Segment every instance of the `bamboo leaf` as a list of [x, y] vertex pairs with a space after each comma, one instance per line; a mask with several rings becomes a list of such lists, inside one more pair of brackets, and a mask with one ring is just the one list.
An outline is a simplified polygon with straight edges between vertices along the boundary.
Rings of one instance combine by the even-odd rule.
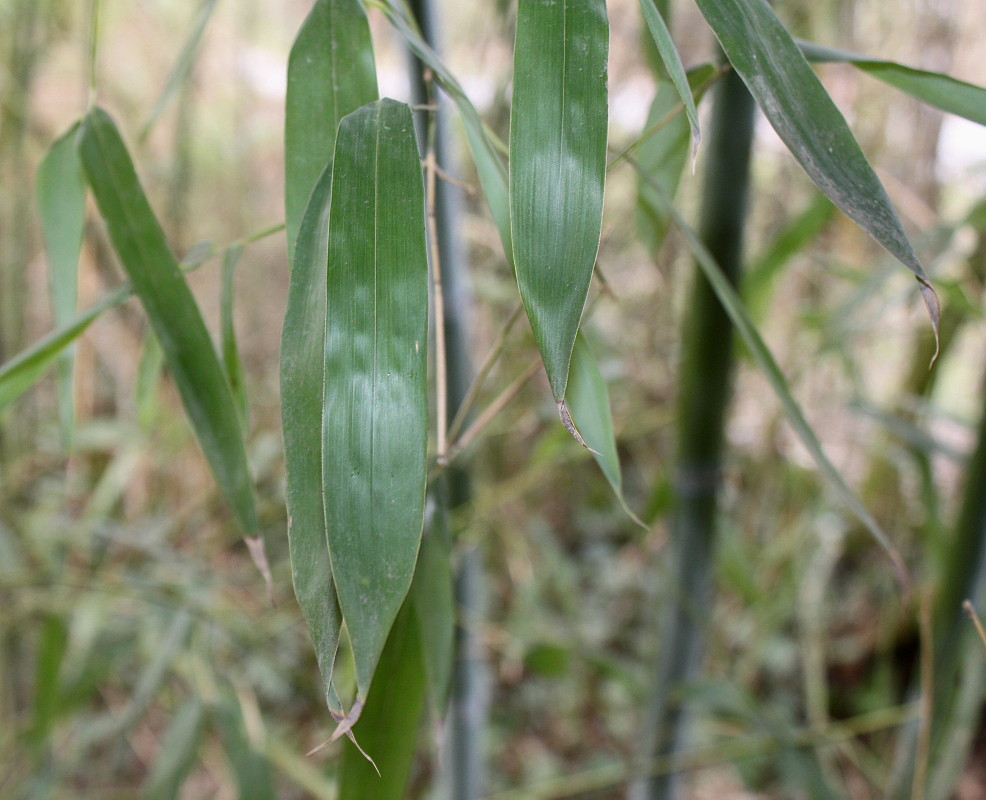
[[423, 666], [427, 682], [429, 704], [435, 719], [442, 719], [448, 702], [454, 651], [455, 609], [452, 569], [452, 558], [447, 510], [434, 504], [426, 525], [411, 590], [414, 611], [419, 629], [429, 633], [421, 639]]
[[[111, 118], [97, 106], [86, 115], [80, 132], [79, 147], [82, 164], [115, 250], [159, 340], [193, 428], [217, 482], [242, 529], [250, 536], [259, 530], [243, 439], [231, 393], [198, 307], [142, 189], [125, 146]], [[260, 569], [264, 569], [256, 553], [252, 551]]]
[[798, 40], [797, 44], [807, 59], [815, 63], [834, 62], [845, 62], [925, 103], [982, 125], [986, 125], [986, 88], [958, 80], [943, 74], [912, 68], [893, 61], [875, 59], [809, 42]]
[[194, 696], [183, 704], [175, 714], [161, 742], [157, 754], [141, 795], [146, 800], [176, 800], [180, 795], [182, 787], [194, 764], [202, 738], [205, 719], [205, 710], [200, 700]]
[[240, 800], [276, 800], [269, 762], [264, 754], [258, 751], [251, 742], [247, 730], [241, 705], [235, 693], [227, 687], [223, 687], [218, 705], [214, 711], [214, 718], [219, 735], [230, 764], [238, 791], [237, 796]]
[[220, 321], [221, 351], [223, 368], [240, 416], [241, 424], [246, 428], [248, 420], [248, 411], [245, 380], [238, 350], [233, 316], [234, 304], [234, 288], [236, 267], [242, 253], [242, 246], [236, 245], [226, 250], [223, 258], [221, 276]]
[[843, 117], [810, 67], [796, 44], [765, 0], [697, 0], [698, 6], [718, 38], [727, 57], [744, 81], [768, 120], [814, 182], [834, 203], [915, 274], [933, 325], [937, 334], [940, 307], [938, 299], [885, 190], [864, 156]]
[[331, 195], [332, 172], [330, 164], [323, 172], [312, 192], [298, 235], [281, 343], [281, 402], [287, 484], [288, 534], [294, 590], [311, 635], [329, 709], [336, 715], [344, 712], [332, 686], [332, 670], [338, 646], [341, 621], [329, 559], [323, 498], [321, 440], [324, 364], [329, 199]]
[[378, 97], [377, 83], [370, 31], [364, 10], [358, 0], [316, 0], [298, 33], [289, 55], [285, 115], [285, 181], [286, 231], [290, 261], [292, 265], [296, 238], [310, 194], [323, 168], [332, 156], [337, 126], [342, 117]]
[[684, 106], [691, 135], [692, 147], [692, 159], [696, 156], [701, 138], [699, 120], [689, 81], [665, 20], [655, 4], [654, 0], [640, 0], [641, 10], [649, 30], [663, 62], [671, 82]]
[[622, 480], [620, 464], [613, 427], [608, 388], [584, 335], [580, 330], [573, 350], [567, 398], [573, 421], [614, 492], [621, 506], [630, 518], [642, 526], [646, 527], [628, 507], [622, 493]]
[[[666, 81], [660, 83], [650, 109], [636, 158], [641, 168], [660, 184], [669, 197], [676, 195], [689, 150], [689, 124], [679, 111], [682, 107], [679, 92]], [[648, 181], [640, 179], [638, 183], [638, 195], [636, 213], [640, 236], [651, 255], [655, 256], [664, 238], [668, 224], [668, 218], [659, 199], [652, 197], [653, 191]], [[717, 70], [711, 63], [694, 68], [687, 73], [688, 84], [696, 102], [701, 101]]]
[[146, 138], [173, 98], [191, 74], [205, 30], [217, 5], [217, 0], [204, 0], [197, 13], [188, 36], [183, 45], [170, 74], [148, 117], [140, 134], [142, 140]]
[[44, 337], [33, 345], [11, 359], [0, 367], [0, 410], [18, 397], [40, 379], [61, 353], [85, 331], [104, 311], [121, 303], [130, 296], [130, 286], [124, 286], [115, 290], [96, 303]]
[[507, 172], [491, 138], [481, 121], [477, 111], [457, 80], [438, 55], [424, 40], [402, 12], [396, 8], [394, 0], [390, 0], [388, 5], [378, 5], [415, 55], [432, 70], [438, 83], [455, 103], [464, 127], [467, 142], [473, 157], [484, 194], [502, 243], [507, 261], [512, 265], [513, 261], [508, 195]]
[[903, 585], [907, 585], [909, 581], [907, 569], [899, 552], [894, 546], [886, 533], [858, 498], [826, 455], [814, 431], [791, 392], [787, 381], [745, 309], [739, 296], [699, 237], [669, 200], [665, 196], [664, 201], [668, 212], [683, 235], [699, 266], [745, 344], [751, 356], [775, 393], [792, 428], [815, 462], [821, 473], [852, 512], [889, 556]]
[[391, 626], [410, 587], [422, 531], [426, 472], [428, 272], [425, 244], [423, 188], [419, 155], [410, 108], [387, 98], [364, 107], [344, 118], [339, 126], [333, 164], [329, 222], [323, 435], [323, 478], [329, 549], [338, 598], [352, 645], [357, 686], [357, 706], [364, 700]]
[[339, 777], [339, 800], [401, 800], [404, 796], [418, 740], [418, 732], [425, 696], [425, 670], [421, 657], [423, 640], [417, 617], [407, 602], [396, 618], [380, 661], [379, 674], [371, 689], [366, 710], [354, 731], [366, 753], [361, 753], [353, 743], [345, 743]]
[[563, 413], [571, 357], [599, 245], [606, 166], [608, 25], [604, 0], [520, 0], [518, 11], [510, 137], [510, 220], [518, 284], [559, 410]]
[[[85, 222], [85, 186], [76, 145], [77, 123], [52, 144], [38, 168], [36, 186], [42, 235], [49, 262], [49, 290], [55, 326], [62, 326], [72, 320], [76, 313], [79, 256], [81, 252]], [[73, 387], [74, 353], [69, 346], [57, 358], [58, 388], [58, 411], [64, 445], [68, 446], [72, 438], [73, 418]]]

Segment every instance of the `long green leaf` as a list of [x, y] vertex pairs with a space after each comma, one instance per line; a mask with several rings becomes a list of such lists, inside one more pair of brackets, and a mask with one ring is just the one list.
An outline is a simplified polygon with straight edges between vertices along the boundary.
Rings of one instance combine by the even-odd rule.
[[106, 112], [96, 107], [87, 114], [80, 131], [79, 148], [83, 167], [108, 231], [111, 242], [159, 340], [193, 428], [217, 482], [240, 525], [247, 534], [257, 534], [258, 524], [242, 433], [232, 395], [198, 307], [142, 189], [131, 160], [117, 128]]
[[86, 330], [103, 312], [121, 303], [130, 296], [130, 287], [125, 285], [116, 289], [99, 301], [44, 337], [32, 346], [18, 354], [0, 367], [0, 411], [32, 386], [58, 358], [60, 354]]
[[[673, 85], [665, 81], [660, 83], [650, 108], [637, 153], [637, 160], [641, 168], [660, 184], [669, 197], [676, 195], [689, 150], [689, 123], [679, 111], [682, 107], [679, 94]], [[655, 256], [664, 238], [668, 225], [668, 218], [659, 199], [652, 198], [653, 191], [648, 181], [640, 179], [638, 183], [638, 195], [636, 212], [639, 235], [651, 255]], [[696, 102], [702, 98], [716, 73], [716, 67], [710, 63], [693, 68], [687, 74], [688, 84]]]
[[192, 697], [183, 704], [175, 714], [162, 740], [149, 775], [142, 789], [141, 797], [147, 800], [176, 800], [180, 795], [182, 787], [195, 762], [201, 742], [205, 719], [205, 710], [198, 697]]
[[902, 558], [886, 533], [861, 502], [826, 455], [814, 431], [791, 392], [787, 381], [745, 309], [736, 291], [723, 274], [721, 269], [700, 239], [674, 205], [665, 196], [664, 200], [668, 212], [683, 235], [699, 266], [745, 344], [751, 356], [775, 393], [795, 433], [806, 448], [823, 475], [848, 507], [887, 553], [903, 584], [908, 583], [908, 574]]
[[418, 148], [409, 107], [386, 98], [345, 116], [339, 126], [333, 163], [329, 225], [323, 435], [323, 476], [329, 549], [338, 598], [353, 648], [358, 703], [364, 700], [392, 623], [410, 587], [422, 531], [426, 474], [428, 274], [425, 240], [423, 188]]
[[447, 509], [433, 503], [423, 537], [410, 595], [419, 629], [429, 633], [421, 640], [423, 664], [427, 682], [429, 704], [435, 719], [443, 719], [449, 695], [454, 652], [455, 602], [453, 585], [451, 544]]
[[543, 360], [555, 400], [563, 410], [571, 357], [599, 245], [606, 168], [608, 24], [604, 0], [519, 0], [514, 60], [513, 100], [510, 128], [510, 216], [515, 266], [520, 292]]
[[640, 0], [641, 10], [649, 30], [662, 59], [669, 78], [683, 104], [691, 134], [693, 159], [697, 152], [701, 139], [700, 126], [694, 98], [683, 65], [668, 28], [662, 15], [653, 0]]
[[814, 182], [834, 203], [915, 274], [936, 333], [940, 311], [938, 299], [885, 190], [860, 149], [842, 115], [812, 70], [795, 42], [765, 0], [697, 0], [698, 6], [713, 30], [729, 60], [747, 85], [761, 109], [778, 134]]
[[241, 423], [246, 427], [248, 410], [245, 379], [237, 345], [234, 320], [235, 282], [236, 268], [242, 253], [242, 246], [236, 245], [226, 251], [223, 258], [221, 271], [220, 336], [222, 365], [240, 416]]
[[[85, 186], [76, 145], [77, 123], [52, 144], [38, 168], [36, 186], [42, 234], [49, 262], [50, 298], [56, 327], [66, 324], [76, 313], [79, 256], [81, 251], [85, 222]], [[71, 348], [67, 348], [57, 359], [58, 387], [58, 412], [64, 441], [67, 446], [71, 441], [73, 422], [73, 383], [74, 355]]]
[[169, 104], [192, 72], [203, 36], [217, 4], [217, 0], [204, 0], [197, 13], [188, 36], [185, 41], [170, 74], [145, 123], [140, 135], [141, 140], [146, 138]]
[[621, 469], [612, 422], [612, 416], [608, 388], [584, 335], [580, 330], [573, 351], [569, 381], [567, 400], [574, 423], [613, 490], [622, 508], [638, 524], [643, 524], [628, 507], [623, 496]]
[[223, 687], [218, 704], [214, 710], [214, 717], [217, 729], [232, 770], [234, 779], [238, 790], [237, 797], [241, 800], [276, 800], [270, 766], [266, 755], [258, 751], [250, 739], [240, 702], [235, 693], [228, 687]]
[[368, 21], [359, 0], [317, 0], [298, 33], [289, 55], [285, 115], [285, 180], [286, 232], [290, 258], [292, 264], [296, 238], [310, 194], [323, 168], [332, 156], [337, 126], [342, 117], [378, 97], [376, 74]]
[[287, 483], [288, 532], [294, 589], [312, 638], [329, 708], [334, 714], [344, 712], [331, 683], [333, 665], [338, 646], [341, 621], [329, 560], [323, 500], [321, 440], [324, 364], [328, 222], [332, 175], [330, 164], [315, 185], [299, 231], [283, 329], [280, 360], [282, 417]]
[[418, 733], [425, 696], [425, 669], [422, 660], [422, 631], [409, 601], [402, 609], [393, 625], [380, 661], [380, 672], [371, 690], [366, 710], [354, 730], [363, 748], [373, 761], [368, 760], [352, 743], [346, 743], [339, 774], [339, 800], [400, 800], [406, 796], [405, 792], [418, 741]]
[[925, 103], [982, 125], [986, 125], [986, 88], [958, 80], [942, 74], [913, 68], [896, 62], [880, 59], [875, 59], [809, 42], [798, 40], [797, 44], [807, 59], [813, 62], [845, 62]]
[[424, 40], [405, 14], [397, 8], [397, 0], [391, 0], [386, 4], [374, 4], [381, 9], [415, 55], [432, 70], [438, 83], [455, 103], [464, 127], [466, 138], [476, 166], [478, 176], [495, 225], [499, 233], [507, 261], [513, 265], [513, 251], [511, 237], [507, 177], [507, 172], [489, 134], [483, 125], [477, 111], [452, 73], [445, 65], [439, 56]]

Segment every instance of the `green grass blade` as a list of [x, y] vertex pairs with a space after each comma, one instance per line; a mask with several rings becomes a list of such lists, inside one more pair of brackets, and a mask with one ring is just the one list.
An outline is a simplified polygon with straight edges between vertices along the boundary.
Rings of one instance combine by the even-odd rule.
[[378, 97], [376, 74], [368, 21], [359, 0], [317, 0], [298, 33], [289, 55], [285, 115], [285, 183], [286, 229], [290, 260], [292, 265], [296, 239], [311, 191], [325, 165], [332, 157], [337, 126], [342, 117]]
[[177, 710], [159, 746], [155, 760], [141, 794], [143, 800], [178, 800], [182, 787], [196, 760], [204, 729], [205, 711], [201, 701], [193, 696]]
[[68, 630], [64, 617], [53, 615], [47, 617], [40, 627], [35, 667], [34, 702], [34, 711], [28, 738], [36, 745], [41, 745], [49, 735], [53, 724], [61, 709], [60, 696], [60, 675], [68, 641]]
[[258, 524], [242, 433], [229, 386], [194, 298], [141, 187], [132, 162], [115, 124], [103, 110], [94, 107], [85, 117], [80, 133], [79, 146], [82, 163], [114, 248], [156, 334], [198, 440], [220, 488], [246, 534], [257, 534]]
[[[672, 84], [665, 81], [660, 83], [651, 106], [637, 153], [637, 160], [641, 168], [660, 184], [668, 197], [676, 195], [689, 150], [689, 123], [678, 110], [682, 108], [679, 93]], [[668, 226], [668, 218], [660, 199], [652, 197], [654, 191], [647, 180], [638, 179], [636, 213], [638, 234], [653, 257], [662, 243]], [[705, 64], [688, 71], [687, 77], [690, 90], [697, 102], [703, 97], [717, 71], [713, 64]]]
[[270, 766], [265, 754], [259, 752], [250, 740], [239, 699], [231, 689], [224, 687], [218, 704], [214, 711], [214, 717], [217, 729], [232, 770], [235, 782], [238, 789], [237, 796], [240, 800], [276, 800]]
[[[42, 235], [49, 262], [49, 289], [55, 327], [64, 325], [76, 315], [78, 264], [84, 234], [86, 191], [76, 145], [77, 123], [52, 144], [38, 168], [36, 179], [36, 186]], [[71, 348], [66, 348], [57, 359], [58, 387], [58, 412], [64, 445], [71, 443], [74, 412], [73, 407], [73, 385], [74, 355]]]
[[323, 400], [328, 220], [332, 176], [330, 164], [323, 172], [314, 188], [299, 231], [282, 335], [281, 354], [281, 402], [287, 484], [288, 534], [294, 589], [312, 638], [329, 708], [335, 713], [344, 712], [332, 689], [331, 676], [338, 645], [341, 622], [329, 560], [323, 499], [321, 435]]
[[240, 420], [246, 430], [248, 418], [248, 412], [245, 379], [237, 345], [234, 321], [235, 278], [236, 268], [242, 253], [242, 246], [236, 245], [226, 250], [223, 258], [221, 274], [220, 330], [222, 365], [240, 416]]
[[0, 367], [0, 411], [38, 381], [69, 345], [73, 342], [106, 310], [120, 304], [130, 296], [130, 286], [122, 286], [47, 335], [30, 347], [14, 357]]
[[351, 742], [346, 742], [340, 769], [338, 800], [401, 800], [404, 796], [418, 741], [418, 734], [426, 691], [425, 669], [421, 656], [422, 638], [417, 618], [407, 602], [393, 625], [380, 661], [379, 674], [371, 688], [366, 710], [353, 731], [361, 746], [374, 761], [370, 762]]
[[757, 103], [778, 134], [814, 182], [834, 203], [915, 274], [934, 327], [937, 331], [940, 308], [938, 299], [885, 190], [863, 154], [842, 115], [808, 64], [795, 42], [765, 0], [697, 0], [699, 8], [712, 28], [729, 60], [748, 86]]
[[168, 78], [149, 115], [140, 133], [141, 141], [147, 137], [181, 87], [185, 84], [194, 66], [203, 36], [217, 4], [217, 0], [204, 0], [196, 15], [189, 33]]
[[583, 333], [579, 331], [573, 351], [567, 397], [569, 409], [576, 427], [592, 452], [595, 459], [625, 512], [637, 523], [642, 524], [623, 499], [621, 470], [613, 427], [608, 388]]
[[387, 5], [379, 5], [381, 9], [415, 55], [432, 70], [438, 83], [455, 103], [464, 127], [467, 142], [470, 149], [490, 212], [501, 239], [507, 261], [513, 265], [513, 252], [510, 225], [507, 172], [499, 155], [475, 108], [454, 76], [445, 65], [439, 56], [422, 38], [404, 14], [396, 8], [396, 3], [392, 1]]
[[907, 570], [899, 551], [894, 547], [889, 537], [847, 484], [841, 474], [825, 453], [818, 438], [794, 397], [784, 376], [745, 309], [736, 291], [722, 273], [720, 267], [677, 209], [665, 199], [668, 212], [683, 235], [699, 266], [742, 339], [751, 356], [775, 393], [792, 428], [815, 462], [824, 477], [852, 512], [889, 556], [902, 583], [906, 585], [909, 580]]
[[682, 62], [665, 21], [653, 0], [640, 0], [641, 10], [649, 30], [663, 62], [669, 78], [683, 104], [691, 134], [693, 160], [697, 153], [701, 138], [700, 126], [694, 98]]
[[426, 475], [428, 275], [421, 166], [410, 108], [387, 98], [359, 109], [340, 122], [333, 165], [329, 226], [323, 434], [323, 475], [329, 548], [338, 599], [351, 639], [359, 702], [364, 700], [391, 626], [410, 587], [422, 532]]
[[517, 281], [556, 402], [565, 400], [570, 361], [599, 245], [606, 168], [608, 24], [604, 0], [567, 0], [545, 3], [534, 0], [521, 0], [518, 10], [510, 136], [510, 219]]
[[955, 79], [943, 74], [917, 69], [892, 61], [871, 58], [805, 41], [797, 40], [798, 46], [809, 61], [818, 63], [833, 62], [845, 62], [927, 104], [982, 125], [986, 125], [986, 88]]

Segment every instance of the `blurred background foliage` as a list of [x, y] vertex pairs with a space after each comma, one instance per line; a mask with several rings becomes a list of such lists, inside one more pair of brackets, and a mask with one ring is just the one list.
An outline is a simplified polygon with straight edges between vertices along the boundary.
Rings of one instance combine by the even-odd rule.
[[[288, 280], [285, 242], [279, 233], [245, 247], [235, 275], [235, 320], [248, 400], [248, 449], [275, 581], [272, 606], [215, 488], [140, 313], [132, 302], [102, 315], [77, 344], [75, 440], [66, 454], [58, 429], [54, 381], [49, 377], [0, 415], [0, 797], [331, 798], [336, 758], [303, 756], [329, 729], [310, 643], [289, 588], [276, 361]], [[454, 521], [464, 543], [484, 550], [489, 579], [486, 617], [477, 623], [491, 674], [491, 715], [486, 743], [490, 792], [507, 797], [620, 797], [636, 751], [659, 611], [667, 597], [667, 524], [681, 322], [692, 263], [673, 233], [654, 255], [641, 244], [635, 226], [636, 180], [625, 164], [610, 175], [597, 282], [587, 328], [610, 388], [627, 502], [650, 527], [642, 531], [623, 514], [591, 459], [559, 425], [543, 375], [530, 382], [466, 454], [475, 494]], [[927, 108], [843, 65], [822, 65], [820, 73], [894, 199], [944, 300], [942, 354], [930, 373], [930, 330], [908, 276], [841, 215], [832, 213], [762, 119], [757, 122], [745, 292], [750, 307], [831, 457], [897, 543], [921, 584], [935, 588], [944, 576], [983, 393], [986, 145], [982, 129]], [[809, 747], [854, 798], [882, 798], [919, 651], [914, 601], [902, 602], [884, 558], [822, 484], [760, 374], [742, 356], [730, 419], [716, 579], [704, 673], [687, 691], [701, 709], [693, 797], [810, 797], [798, 755]], [[237, 240], [281, 221], [284, 76], [288, 48], [309, 4], [302, 1], [217, 3], [188, 73], [156, 120], [153, 112], [177, 57], [195, 27], [199, 3], [103, 2], [98, 64], [100, 101], [119, 118], [147, 191], [179, 256]], [[31, 186], [41, 154], [87, 104], [87, 4], [53, 0], [1, 0], [0, 5], [0, 363], [51, 328], [46, 269]], [[834, 0], [813, 4], [782, 1], [775, 7], [797, 36], [985, 84], [980, 5], [973, 0]], [[448, 62], [494, 131], [507, 138], [513, 4], [446, 3], [442, 12]], [[611, 143], [616, 152], [640, 136], [656, 84], [635, 1], [612, 0]], [[464, 223], [470, 255], [475, 358], [481, 361], [517, 303], [512, 277], [483, 203], [473, 195]], [[80, 309], [97, 300], [122, 280], [100, 225], [90, 222], [80, 269]], [[381, 16], [371, 12], [382, 95], [409, 97], [405, 55]], [[490, 399], [525, 369], [536, 349], [524, 322], [512, 334], [484, 394]], [[673, 12], [673, 34], [688, 67], [712, 54], [707, 28], [690, 4]], [[195, 294], [218, 336], [221, 274], [215, 258], [189, 276]], [[962, 771], [957, 798], [986, 794], [986, 754], [979, 745]], [[412, 793], [423, 793], [439, 766], [427, 755], [414, 770]], [[699, 182], [685, 174], [679, 202], [690, 214], [697, 208]], [[453, 166], [454, 176], [475, 184], [469, 166]], [[978, 698], [966, 723], [979, 730]]]

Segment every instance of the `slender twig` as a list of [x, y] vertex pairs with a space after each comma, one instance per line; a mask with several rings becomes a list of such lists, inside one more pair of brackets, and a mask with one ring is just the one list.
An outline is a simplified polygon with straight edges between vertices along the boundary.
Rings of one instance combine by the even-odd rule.
[[445, 466], [450, 462], [481, 433], [496, 416], [517, 394], [536, 372], [541, 363], [540, 358], [535, 358], [525, 371], [512, 383], [475, 419], [458, 440], [454, 442], [443, 462], [439, 462], [439, 466]]
[[490, 372], [502, 353], [509, 334], [523, 310], [523, 305], [519, 302], [503, 326], [499, 335], [490, 350], [472, 382], [448, 430], [448, 438], [454, 441], [475, 402], [477, 396]]
[[88, 73], [89, 91], [88, 105], [91, 107], [95, 104], [97, 80], [96, 81], [97, 65], [97, 59], [99, 32], [99, 22], [100, 0], [91, 0], [90, 13], [89, 67]]
[[970, 617], [984, 645], [986, 645], [986, 632], [978, 615], [971, 601], [967, 599], [963, 603], [963, 608]]

